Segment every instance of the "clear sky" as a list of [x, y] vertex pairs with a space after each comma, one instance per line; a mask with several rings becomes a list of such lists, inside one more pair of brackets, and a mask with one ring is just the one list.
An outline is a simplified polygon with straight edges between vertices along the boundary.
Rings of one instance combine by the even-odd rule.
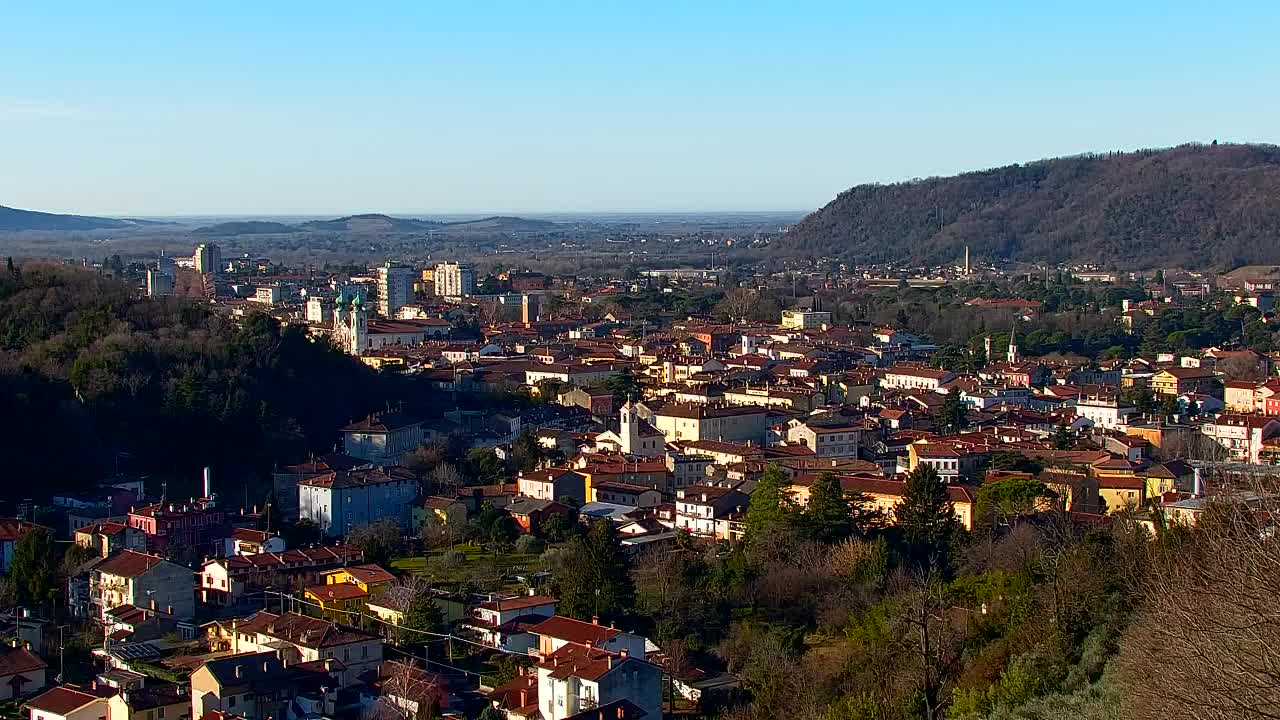
[[813, 209], [853, 184], [944, 174], [1057, 155], [1203, 141], [1274, 142], [1280, 139], [1280, 3], [1273, 2], [866, 2], [584, 2], [483, 0], [394, 2], [61, 2], [0, 3], [0, 205], [89, 214], [302, 214], [399, 212]]

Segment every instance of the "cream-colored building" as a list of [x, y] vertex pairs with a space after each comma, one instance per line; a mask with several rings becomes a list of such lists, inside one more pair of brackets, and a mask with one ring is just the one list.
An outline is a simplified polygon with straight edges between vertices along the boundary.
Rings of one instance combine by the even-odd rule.
[[832, 324], [832, 313], [822, 311], [786, 310], [782, 312], [781, 323], [783, 328], [804, 330], [813, 329], [819, 329]]
[[670, 403], [653, 412], [650, 421], [670, 442], [685, 440], [716, 440], [759, 444], [763, 443], [768, 424], [768, 411], [754, 406], [708, 406], [693, 404]]
[[[350, 626], [292, 613], [277, 614], [261, 611], [243, 621], [231, 623], [231, 648], [233, 653], [249, 653], [270, 652], [282, 659], [286, 665], [327, 660], [335, 660], [341, 663], [340, 678], [344, 685], [355, 683], [362, 672], [377, 669], [383, 658], [383, 640], [377, 636]], [[226, 621], [220, 622], [225, 627]]]

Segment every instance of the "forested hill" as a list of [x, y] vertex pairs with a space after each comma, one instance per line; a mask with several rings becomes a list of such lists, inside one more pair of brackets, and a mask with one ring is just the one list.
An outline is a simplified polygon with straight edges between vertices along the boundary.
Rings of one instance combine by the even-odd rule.
[[91, 486], [117, 467], [131, 472], [193, 481], [207, 464], [229, 485], [262, 478], [275, 465], [305, 460], [307, 452], [329, 452], [339, 438], [337, 429], [352, 419], [401, 401], [408, 413], [438, 406], [438, 398], [425, 386], [395, 374], [378, 373], [326, 343], [313, 342], [301, 328], [283, 327], [264, 314], [237, 321], [178, 298], [140, 299], [125, 285], [90, 271], [33, 263], [10, 270], [0, 269], [0, 417], [10, 421], [0, 436], [0, 449], [12, 481], [0, 485], [0, 504], [23, 498], [43, 499], [51, 492]]
[[796, 225], [775, 247], [778, 252], [840, 257], [863, 261], [904, 260], [946, 262], [962, 259], [967, 245], [974, 259], [1006, 259], [1030, 262], [1086, 261], [1122, 267], [1221, 267], [1280, 262], [1280, 148], [1269, 145], [1188, 145], [1171, 149], [1060, 158], [963, 174], [887, 185], [863, 185], [852, 188]]

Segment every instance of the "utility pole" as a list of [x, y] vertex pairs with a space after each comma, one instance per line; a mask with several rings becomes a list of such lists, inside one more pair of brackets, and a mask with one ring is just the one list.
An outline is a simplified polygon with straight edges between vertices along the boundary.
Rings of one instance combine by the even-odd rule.
[[58, 625], [59, 633], [59, 672], [56, 678], [57, 683], [62, 683], [64, 680], [65, 671], [64, 662], [64, 651], [65, 647], [64, 640], [64, 629], [69, 626], [66, 624]]

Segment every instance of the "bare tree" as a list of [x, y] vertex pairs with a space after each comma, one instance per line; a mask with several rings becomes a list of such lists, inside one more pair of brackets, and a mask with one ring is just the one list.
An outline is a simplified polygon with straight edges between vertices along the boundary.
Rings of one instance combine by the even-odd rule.
[[963, 633], [957, 625], [957, 620], [950, 616], [942, 579], [932, 567], [912, 574], [909, 588], [901, 596], [901, 610], [893, 620], [899, 651], [913, 660], [907, 674], [912, 676], [922, 699], [924, 718], [928, 720], [940, 720], [943, 716], [948, 681], [961, 660]]
[[1126, 635], [1118, 661], [1127, 702], [1125, 712], [1130, 719], [1182, 717], [1210, 720], [1247, 720], [1280, 718], [1280, 544], [1280, 506], [1272, 481], [1258, 481], [1253, 488], [1224, 494], [1202, 514], [1195, 530], [1172, 529], [1154, 554], [1144, 593], [1144, 612]]
[[439, 709], [438, 698], [443, 694], [444, 686], [442, 679], [437, 675], [408, 662], [388, 661], [382, 665], [379, 686], [381, 693], [377, 701], [365, 713], [366, 720], [425, 720], [436, 716]]
[[730, 321], [739, 322], [745, 320], [753, 314], [757, 303], [759, 299], [757, 293], [753, 290], [745, 288], [736, 288], [728, 291], [720, 305], [720, 309], [727, 315]]

